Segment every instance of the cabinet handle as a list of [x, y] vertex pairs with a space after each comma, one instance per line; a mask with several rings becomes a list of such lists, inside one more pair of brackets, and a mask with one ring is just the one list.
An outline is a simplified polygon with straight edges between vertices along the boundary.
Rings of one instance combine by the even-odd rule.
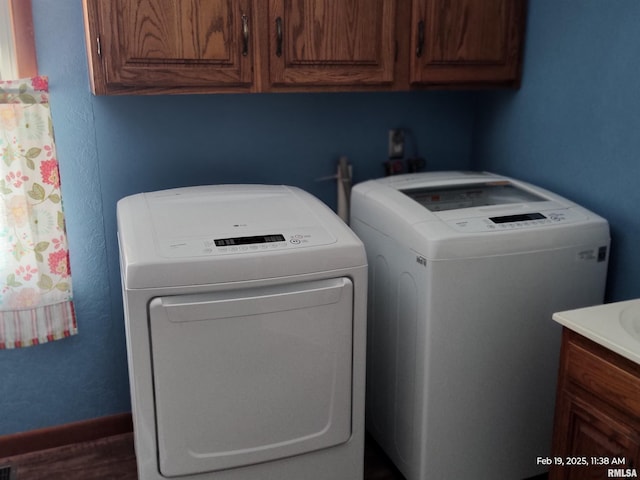
[[422, 56], [424, 43], [424, 20], [423, 22], [422, 20], [418, 22], [418, 33], [417, 42], [416, 55], [418, 58]]
[[276, 56], [281, 57], [282, 55], [282, 21], [281, 17], [277, 17], [275, 21], [276, 25]]
[[246, 15], [242, 15], [242, 55], [247, 57], [248, 53], [249, 35], [248, 18]]

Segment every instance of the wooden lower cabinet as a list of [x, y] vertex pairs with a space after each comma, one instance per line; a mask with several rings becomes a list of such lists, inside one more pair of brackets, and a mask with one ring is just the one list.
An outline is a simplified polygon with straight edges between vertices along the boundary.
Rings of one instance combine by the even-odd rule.
[[612, 478], [634, 478], [640, 475], [640, 366], [566, 328], [563, 335], [557, 395], [551, 465], [549, 480], [582, 480]]

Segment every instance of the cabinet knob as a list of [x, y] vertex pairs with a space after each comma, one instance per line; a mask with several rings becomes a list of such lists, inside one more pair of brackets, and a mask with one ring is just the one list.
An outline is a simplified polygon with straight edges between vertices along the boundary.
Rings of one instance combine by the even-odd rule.
[[416, 46], [416, 57], [421, 57], [423, 52], [424, 42], [424, 21], [420, 20], [418, 23], [417, 48]]
[[248, 53], [249, 35], [248, 18], [246, 15], [242, 15], [242, 55], [247, 57]]
[[282, 21], [281, 17], [277, 17], [275, 21], [276, 25], [276, 56], [281, 57], [282, 55]]

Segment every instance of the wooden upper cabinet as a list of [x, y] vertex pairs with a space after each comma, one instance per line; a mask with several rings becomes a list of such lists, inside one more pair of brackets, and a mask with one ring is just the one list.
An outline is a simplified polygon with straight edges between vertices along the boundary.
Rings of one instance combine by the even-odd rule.
[[92, 89], [96, 94], [145, 93], [185, 93], [362, 90], [405, 90], [427, 88], [519, 85], [526, 0], [83, 0], [86, 36]]
[[492, 84], [516, 87], [519, 83], [526, 8], [525, 0], [413, 0], [412, 21], [412, 50], [410, 72], [410, 84], [415, 85], [475, 85]]
[[268, 54], [269, 72], [269, 85], [274, 86], [374, 86], [391, 85], [394, 81], [394, 70], [396, 46], [396, 18], [397, 0], [268, 0], [269, 50]]
[[250, 92], [254, 79], [253, 66], [254, 44], [252, 9], [251, 0], [84, 0], [87, 46], [92, 74], [92, 87], [95, 94], [120, 93], [181, 93], [205, 91], [221, 87]]

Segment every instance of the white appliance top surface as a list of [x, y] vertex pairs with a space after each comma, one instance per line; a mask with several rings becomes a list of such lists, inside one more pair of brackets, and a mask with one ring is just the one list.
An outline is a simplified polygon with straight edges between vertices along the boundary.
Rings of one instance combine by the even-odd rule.
[[301, 205], [290, 189], [280, 186], [223, 185], [197, 187], [169, 190], [144, 194], [159, 239], [181, 236], [223, 236], [247, 229], [254, 231], [273, 231], [317, 224], [317, 220], [309, 209]]
[[375, 180], [353, 187], [356, 192], [368, 197], [413, 225], [423, 222], [441, 222], [459, 233], [481, 233], [539, 228], [545, 226], [576, 223], [588, 219], [588, 212], [572, 202], [545, 190], [510, 178], [486, 172], [429, 172], [425, 173], [402, 175]]
[[559, 248], [565, 245], [580, 245], [587, 241], [594, 244], [589, 247], [589, 255], [600, 261], [605, 254], [610, 237], [606, 220], [569, 200], [546, 190], [518, 180], [486, 172], [467, 172], [443, 171], [399, 175], [368, 181], [355, 185], [352, 191], [351, 220], [353, 226], [364, 223], [429, 258], [438, 259], [508, 254], [534, 250]]
[[367, 265], [363, 245], [349, 228], [321, 201], [299, 188], [280, 185], [210, 185], [176, 189], [132, 195], [118, 201], [118, 229], [123, 277], [127, 288], [145, 288], [253, 280]]
[[329, 244], [335, 242], [335, 238], [322, 224], [312, 208], [300, 200], [292, 189], [282, 186], [242, 185], [222, 185], [169, 190], [144, 194], [146, 203], [152, 221], [158, 253], [166, 257], [181, 257], [230, 254], [263, 250], [272, 251], [277, 249]]

